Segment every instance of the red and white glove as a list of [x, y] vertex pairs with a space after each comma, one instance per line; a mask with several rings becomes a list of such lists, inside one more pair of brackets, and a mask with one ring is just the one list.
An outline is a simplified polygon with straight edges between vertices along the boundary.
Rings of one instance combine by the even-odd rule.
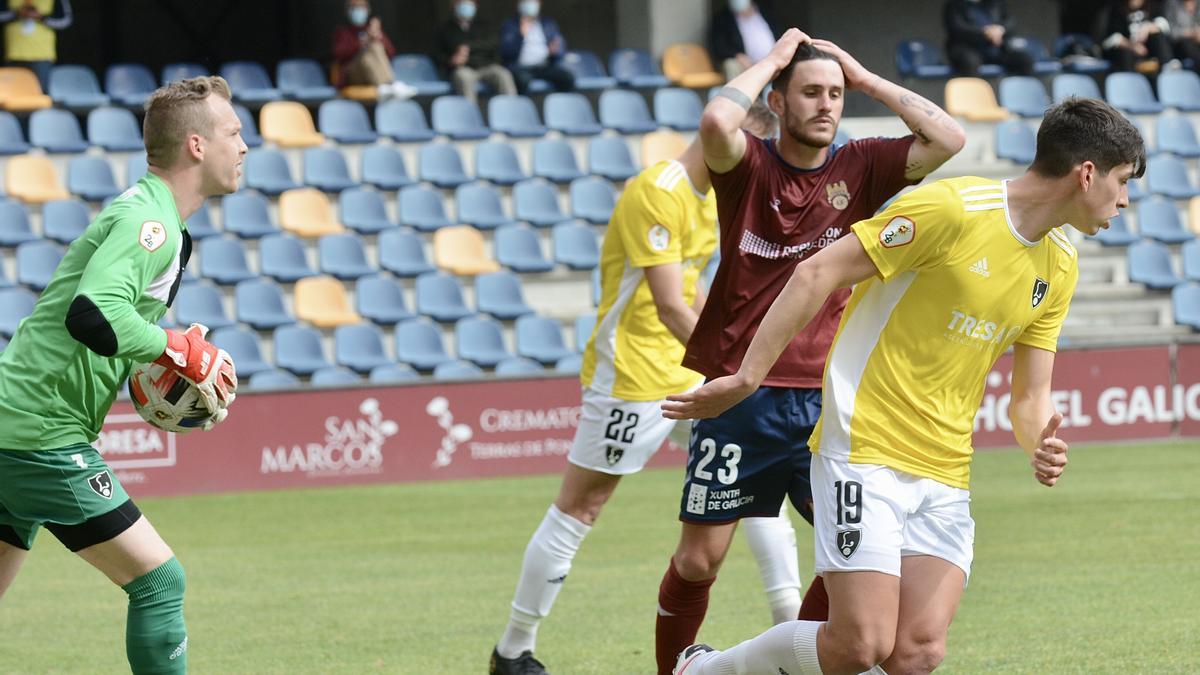
[[205, 406], [219, 421], [225, 417], [225, 409], [234, 401], [238, 383], [235, 369], [231, 356], [225, 351], [204, 340], [209, 328], [193, 322], [183, 333], [168, 328], [166, 332], [168, 343], [164, 353], [154, 362], [177, 372], [184, 378], [196, 385]]

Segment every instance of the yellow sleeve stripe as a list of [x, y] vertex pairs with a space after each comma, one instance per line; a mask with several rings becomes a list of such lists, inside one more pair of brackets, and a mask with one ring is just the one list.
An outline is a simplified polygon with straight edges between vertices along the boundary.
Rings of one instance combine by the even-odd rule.
[[966, 196], [962, 196], [960, 200], [964, 202], [983, 201], [997, 199], [1003, 199], [1003, 195], [1000, 191], [993, 194], [987, 194]]
[[1003, 209], [1005, 204], [1002, 202], [995, 202], [997, 203], [982, 204], [964, 205], [964, 211], [981, 211]]

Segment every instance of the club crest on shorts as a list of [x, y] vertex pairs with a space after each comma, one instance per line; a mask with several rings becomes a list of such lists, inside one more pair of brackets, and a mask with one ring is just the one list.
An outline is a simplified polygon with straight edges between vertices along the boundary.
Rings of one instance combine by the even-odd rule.
[[107, 471], [103, 471], [88, 478], [89, 487], [97, 494], [106, 499], [111, 499], [113, 492], [113, 485], [112, 480]]
[[606, 445], [606, 460], [609, 466], [613, 466], [620, 461], [625, 453], [625, 449], [612, 445]]
[[1048, 282], [1039, 277], [1035, 279], [1031, 300], [1033, 309], [1034, 308], [1038, 307], [1044, 299], [1048, 291]]
[[836, 540], [837, 548], [844, 558], [849, 559], [857, 549], [861, 540], [861, 529], [852, 530], [838, 531], [836, 534]]

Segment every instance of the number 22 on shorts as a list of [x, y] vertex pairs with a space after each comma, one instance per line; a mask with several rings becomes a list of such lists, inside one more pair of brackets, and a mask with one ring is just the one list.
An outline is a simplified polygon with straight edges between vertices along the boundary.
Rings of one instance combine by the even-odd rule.
[[[719, 482], [725, 485], [729, 485], [735, 482], [738, 476], [738, 464], [741, 458], [742, 450], [738, 445], [730, 443], [723, 446], [720, 451], [720, 456], [725, 462], [725, 466], [716, 470], [716, 477]], [[712, 438], [703, 438], [700, 443], [699, 447], [703, 455], [697, 463], [693, 473], [697, 479], [708, 481], [713, 480], [713, 472], [709, 471], [708, 467], [717, 456], [716, 443]]]

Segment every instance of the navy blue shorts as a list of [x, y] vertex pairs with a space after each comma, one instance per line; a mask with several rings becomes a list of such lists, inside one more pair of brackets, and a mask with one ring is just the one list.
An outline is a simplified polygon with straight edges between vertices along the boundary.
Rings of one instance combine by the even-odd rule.
[[777, 516], [785, 494], [807, 522], [812, 523], [812, 497], [809, 473], [811, 457], [808, 441], [821, 412], [821, 390], [774, 387], [761, 387], [753, 394], [717, 418], [698, 420], [693, 426], [679, 520], [692, 523], [715, 524], [730, 522], [747, 517]]

